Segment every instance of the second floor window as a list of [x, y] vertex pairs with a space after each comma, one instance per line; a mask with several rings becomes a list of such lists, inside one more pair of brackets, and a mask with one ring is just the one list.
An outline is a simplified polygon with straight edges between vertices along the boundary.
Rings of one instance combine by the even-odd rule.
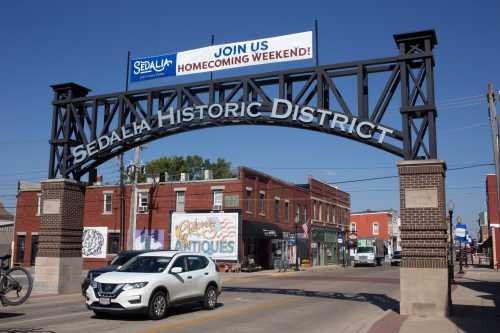
[[284, 207], [284, 215], [285, 223], [288, 223], [289, 221], [289, 202], [286, 201]]
[[265, 214], [265, 193], [263, 192], [259, 192], [259, 213], [261, 214]]
[[252, 192], [252, 190], [251, 189], [247, 189], [245, 193], [245, 200], [246, 208], [245, 208], [247, 212], [252, 212], [253, 210]]
[[303, 223], [307, 223], [307, 207], [304, 207], [303, 212]]
[[183, 191], [177, 191], [176, 194], [176, 211], [179, 212], [183, 212], [185, 209], [185, 192]]
[[355, 222], [351, 222], [350, 227], [350, 231], [351, 233], [355, 233], [356, 231], [356, 224]]
[[280, 218], [280, 201], [279, 199], [275, 199], [274, 214], [276, 223], [277, 222], [279, 222]]
[[104, 192], [106, 193], [103, 193], [104, 202], [103, 209], [103, 213], [107, 214], [111, 214], [112, 212], [112, 193], [108, 192]]
[[300, 213], [301, 209], [300, 206], [297, 205], [296, 209], [295, 220], [294, 222], [297, 223], [301, 222], [300, 221]]
[[138, 192], [138, 203], [137, 201], [138, 207], [138, 212], [140, 213], [144, 213], [148, 211], [149, 205], [149, 193], [147, 192]]
[[41, 194], [37, 194], [37, 215], [38, 217], [41, 213]]
[[376, 222], [374, 222], [372, 226], [372, 231], [373, 235], [378, 235], [379, 233], [379, 224]]
[[218, 209], [222, 209], [223, 201], [223, 191], [221, 190], [214, 190], [213, 193], [213, 205], [215, 210], [216, 206]]

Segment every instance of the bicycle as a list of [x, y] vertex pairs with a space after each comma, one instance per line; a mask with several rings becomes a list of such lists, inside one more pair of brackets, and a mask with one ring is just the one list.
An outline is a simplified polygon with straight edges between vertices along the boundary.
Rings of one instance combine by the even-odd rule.
[[286, 272], [290, 267], [288, 261], [289, 260], [278, 260], [278, 272]]
[[[0, 302], [5, 306], [14, 306], [23, 304], [30, 296], [33, 286], [33, 280], [30, 273], [25, 269], [21, 267], [16, 267], [8, 268], [8, 261], [11, 257], [11, 254], [0, 257]], [[7, 260], [7, 265], [3, 264]]]

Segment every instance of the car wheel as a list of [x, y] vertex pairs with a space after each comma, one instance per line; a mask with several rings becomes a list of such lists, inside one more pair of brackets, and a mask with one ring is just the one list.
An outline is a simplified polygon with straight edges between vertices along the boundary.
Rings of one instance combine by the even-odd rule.
[[151, 297], [149, 302], [148, 313], [148, 317], [152, 320], [157, 320], [161, 319], [165, 317], [168, 305], [168, 299], [166, 294], [162, 291], [156, 291]]
[[203, 306], [206, 310], [214, 310], [217, 304], [217, 291], [215, 286], [211, 285], [209, 286], [208, 286], [205, 292]]

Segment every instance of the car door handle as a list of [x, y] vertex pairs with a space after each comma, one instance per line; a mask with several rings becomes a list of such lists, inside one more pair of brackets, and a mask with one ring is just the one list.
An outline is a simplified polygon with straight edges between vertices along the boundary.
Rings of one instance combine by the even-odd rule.
[[192, 276], [189, 276], [186, 278], [191, 279], [192, 279]]
[[209, 275], [209, 273], [207, 272], [205, 272], [204, 275]]

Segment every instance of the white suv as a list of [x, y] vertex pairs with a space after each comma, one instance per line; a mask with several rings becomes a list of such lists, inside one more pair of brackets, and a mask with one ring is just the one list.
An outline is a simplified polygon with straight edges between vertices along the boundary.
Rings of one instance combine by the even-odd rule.
[[141, 254], [129, 261], [117, 271], [103, 274], [96, 278], [85, 292], [87, 308], [93, 310], [97, 317], [110, 313], [125, 312], [147, 313], [150, 319], [158, 320], [166, 315], [167, 308], [171, 305], [182, 303], [200, 302], [205, 308], [211, 310], [216, 307], [217, 299], [221, 292], [221, 278], [214, 262], [203, 254], [174, 251], [158, 251]]

